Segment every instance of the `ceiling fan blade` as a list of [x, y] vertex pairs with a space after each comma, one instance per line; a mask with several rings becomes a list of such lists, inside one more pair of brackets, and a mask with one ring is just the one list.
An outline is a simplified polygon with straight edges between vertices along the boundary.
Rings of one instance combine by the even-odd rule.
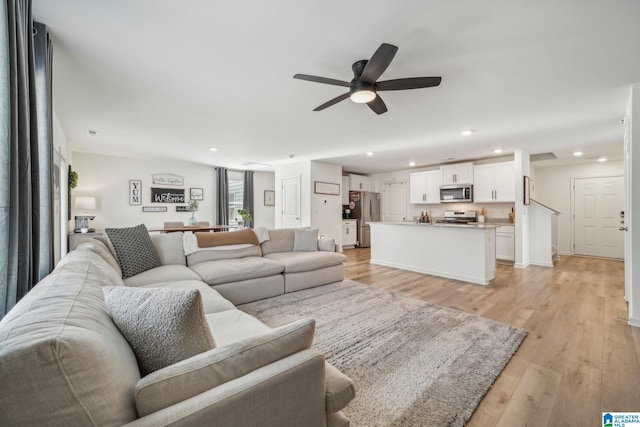
[[441, 77], [418, 77], [414, 78], [406, 78], [390, 80], [378, 82], [375, 85], [377, 91], [403, 90], [410, 89], [414, 89], [438, 86], [441, 81]]
[[302, 74], [295, 74], [292, 78], [303, 80], [314, 82], [327, 84], [340, 86], [347, 87], [351, 87], [349, 82], [333, 79], [315, 76]]
[[313, 111], [320, 111], [333, 105], [348, 98], [349, 98], [350, 94], [349, 92], [346, 93], [341, 95], [328, 101], [325, 103], [315, 108]]
[[380, 96], [376, 95], [376, 98], [368, 103], [367, 104], [375, 113], [379, 115], [384, 113], [388, 111], [386, 105], [380, 97]]
[[368, 82], [373, 83], [383, 74], [393, 59], [399, 47], [389, 44], [383, 43], [373, 55], [364, 68], [361, 75], [361, 79]]

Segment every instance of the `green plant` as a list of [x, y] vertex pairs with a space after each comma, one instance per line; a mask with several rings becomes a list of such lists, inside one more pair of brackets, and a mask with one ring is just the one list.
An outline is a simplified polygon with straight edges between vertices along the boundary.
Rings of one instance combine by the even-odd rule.
[[238, 212], [238, 214], [242, 217], [245, 222], [249, 222], [252, 221], [252, 217], [250, 213], [249, 213], [244, 209], [239, 209]]
[[190, 212], [195, 212], [198, 210], [199, 206], [199, 202], [196, 200], [190, 200], [187, 208]]
[[72, 171], [69, 172], [68, 183], [70, 188], [73, 189], [77, 187], [78, 183], [78, 179], [79, 177], [77, 172], [72, 170]]

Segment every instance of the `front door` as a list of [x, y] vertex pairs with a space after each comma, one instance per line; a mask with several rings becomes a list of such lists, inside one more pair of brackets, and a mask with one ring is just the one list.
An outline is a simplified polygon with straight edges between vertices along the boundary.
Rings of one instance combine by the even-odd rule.
[[299, 175], [294, 177], [283, 178], [281, 182], [282, 194], [282, 228], [297, 228], [301, 226], [301, 199], [300, 194], [301, 180]]
[[574, 232], [575, 254], [601, 257], [618, 258], [622, 259], [624, 255], [624, 234], [619, 230], [620, 224], [620, 215], [624, 208], [624, 177], [620, 176], [612, 177], [586, 178], [575, 179], [574, 186]]
[[407, 213], [406, 212], [407, 208], [406, 199], [406, 189], [407, 187], [406, 182], [396, 182], [392, 183], [385, 183], [383, 193], [383, 221], [405, 221]]

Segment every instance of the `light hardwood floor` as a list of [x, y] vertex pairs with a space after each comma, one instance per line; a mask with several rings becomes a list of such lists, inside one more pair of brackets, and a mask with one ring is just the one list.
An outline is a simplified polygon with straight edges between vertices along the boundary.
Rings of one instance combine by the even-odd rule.
[[486, 287], [417, 273], [369, 264], [370, 251], [366, 249], [348, 249], [344, 251], [348, 258], [344, 268], [346, 278], [526, 329], [529, 334], [472, 416], [468, 426], [602, 426], [601, 415], [602, 411], [640, 411], [640, 329], [627, 326], [627, 308], [624, 300], [623, 261], [564, 256], [551, 268], [531, 266], [525, 269], [517, 269], [510, 266], [498, 265], [495, 279]]

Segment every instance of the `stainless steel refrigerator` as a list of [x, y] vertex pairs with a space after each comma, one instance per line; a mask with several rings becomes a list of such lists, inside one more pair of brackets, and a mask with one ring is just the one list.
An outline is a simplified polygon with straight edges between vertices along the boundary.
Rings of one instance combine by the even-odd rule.
[[380, 221], [381, 215], [381, 204], [380, 193], [370, 192], [350, 192], [350, 200], [355, 206], [355, 208], [351, 209], [351, 217], [358, 220], [357, 238], [359, 247], [370, 247], [370, 228], [369, 223]]

